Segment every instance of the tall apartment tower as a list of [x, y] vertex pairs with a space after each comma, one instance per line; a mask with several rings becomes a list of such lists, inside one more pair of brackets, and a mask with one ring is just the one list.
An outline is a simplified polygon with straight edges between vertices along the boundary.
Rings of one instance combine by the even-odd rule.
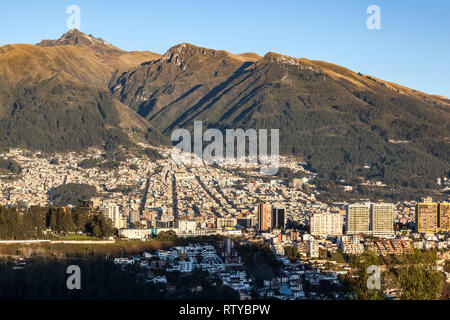
[[346, 212], [346, 234], [370, 234], [370, 203], [359, 203], [355, 204], [347, 205]]
[[437, 231], [438, 227], [438, 204], [433, 202], [431, 197], [421, 199], [423, 200], [416, 205], [415, 220], [416, 228], [416, 232], [421, 233], [433, 233]]
[[450, 231], [450, 203], [446, 202], [443, 202], [439, 204], [438, 217], [438, 223], [439, 231]]
[[122, 226], [122, 221], [120, 213], [119, 206], [112, 204], [100, 208], [100, 212], [107, 218], [109, 218], [112, 222], [113, 227], [120, 229]]
[[393, 227], [394, 221], [393, 222], [394, 216], [394, 204], [388, 203], [371, 203], [370, 222], [370, 228], [371, 232], [374, 236], [383, 237], [391, 237], [395, 235]]
[[258, 207], [258, 229], [261, 233], [262, 232], [269, 230], [271, 227], [271, 205], [269, 204], [259, 204]]
[[310, 234], [316, 236], [320, 236], [324, 237], [329, 236], [338, 236], [342, 235], [343, 231], [343, 216], [337, 213], [316, 213], [311, 216], [310, 223]]
[[272, 229], [280, 228], [280, 229], [285, 227], [285, 208], [272, 207], [271, 226]]

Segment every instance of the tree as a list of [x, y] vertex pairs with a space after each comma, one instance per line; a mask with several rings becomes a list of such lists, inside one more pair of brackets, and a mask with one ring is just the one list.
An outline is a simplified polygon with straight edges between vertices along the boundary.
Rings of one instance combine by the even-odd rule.
[[374, 288], [370, 288], [367, 281], [370, 281], [369, 277], [374, 276], [373, 273], [367, 273], [370, 266], [379, 266], [379, 261], [378, 257], [374, 252], [370, 251], [366, 251], [361, 255], [354, 257], [351, 262], [352, 267], [356, 269], [356, 277], [350, 279], [350, 287], [351, 291], [355, 294], [357, 299], [364, 300], [380, 300], [385, 298], [382, 288], [384, 285], [380, 278], [381, 287], [380, 289]]
[[110, 219], [106, 219], [102, 213], [99, 213], [97, 217], [100, 230], [100, 236], [103, 237], [108, 237], [112, 235], [113, 233], [113, 229], [112, 224]]
[[169, 231], [165, 232], [167, 231], [160, 232], [157, 236], [157, 240], [166, 241], [172, 241], [177, 239], [177, 236], [175, 232], [176, 231], [170, 230]]
[[300, 255], [297, 249], [298, 248], [296, 248], [292, 246], [286, 246], [285, 249], [285, 255], [292, 261], [296, 260], [300, 258]]
[[48, 226], [51, 230], [56, 231], [57, 221], [56, 209], [52, 208], [49, 209], [48, 218]]
[[444, 283], [443, 274], [436, 269], [436, 251], [424, 251], [416, 250], [410, 254], [406, 255], [404, 261], [399, 266], [397, 273], [397, 285], [400, 290], [400, 299], [405, 300], [438, 300], [441, 295]]
[[76, 228], [77, 231], [82, 232], [86, 232], [86, 227], [88, 220], [88, 214], [86, 210], [87, 209], [77, 207], [77, 208], [74, 209], [73, 214], [73, 218]]

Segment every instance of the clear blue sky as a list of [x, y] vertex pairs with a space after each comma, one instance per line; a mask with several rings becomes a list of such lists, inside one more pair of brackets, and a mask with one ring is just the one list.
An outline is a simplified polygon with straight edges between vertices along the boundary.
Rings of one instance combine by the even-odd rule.
[[[223, 49], [233, 53], [254, 52], [263, 55], [269, 51], [295, 56], [332, 62], [362, 73], [371, 75], [429, 93], [450, 96], [450, 0], [444, 0], [297, 0], [258, 0], [219, 0], [129, 0], [125, 1], [107, 0], [15, 0], [11, 1], [0, 1], [0, 45], [12, 43], [36, 43], [43, 39], [56, 39], [67, 31], [66, 21], [69, 16], [66, 12], [68, 6], [74, 4], [81, 8], [81, 31], [104, 39], [125, 50], [146, 50], [163, 53], [172, 46], [184, 42], [215, 49]], [[381, 8], [381, 30], [370, 30], [366, 28], [367, 7], [374, 4]]]

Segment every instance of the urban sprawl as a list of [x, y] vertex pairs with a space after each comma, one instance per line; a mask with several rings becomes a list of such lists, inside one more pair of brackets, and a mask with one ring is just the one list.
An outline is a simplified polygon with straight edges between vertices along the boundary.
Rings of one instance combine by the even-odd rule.
[[[267, 178], [260, 175], [258, 165], [249, 163], [209, 165], [194, 162], [190, 165], [177, 165], [170, 157], [170, 150], [142, 144], [141, 148], [153, 148], [162, 155], [162, 159], [151, 161], [144, 155], [131, 156], [114, 169], [103, 169], [99, 167], [85, 168], [79, 165], [85, 159], [100, 158], [102, 151], [94, 149], [81, 153], [64, 153], [48, 156], [16, 149], [0, 155], [3, 159], [13, 159], [21, 165], [21, 172], [17, 179], [4, 179], [8, 174], [0, 177], [0, 206], [9, 207], [53, 206], [49, 198], [50, 191], [59, 186], [69, 184], [82, 184], [94, 186], [98, 192], [92, 199], [79, 203], [103, 213], [117, 230], [117, 239], [144, 240], [157, 236], [163, 232], [170, 232], [180, 238], [190, 238], [215, 235], [223, 236], [225, 240], [191, 244], [148, 253], [144, 252], [141, 256], [116, 258], [114, 262], [121, 265], [136, 264], [148, 270], [148, 282], [170, 285], [164, 275], [154, 275], [154, 270], [189, 273], [197, 269], [219, 276], [223, 284], [237, 291], [241, 299], [249, 299], [253, 289], [262, 298], [294, 299], [341, 298], [338, 288], [340, 284], [339, 276], [351, 271], [349, 264], [338, 257], [344, 254], [359, 255], [370, 249], [381, 256], [405, 254], [413, 249], [438, 249], [438, 262], [449, 258], [450, 202], [434, 202], [432, 198], [396, 203], [372, 202], [327, 204], [315, 199], [318, 193], [313, 184], [315, 174], [306, 170], [304, 163], [289, 157], [280, 157], [280, 167], [302, 173], [303, 178], [289, 181]], [[282, 266], [281, 275], [257, 285], [245, 270], [243, 261], [235, 247], [248, 243], [264, 243], [269, 246]], [[326, 297], [318, 288], [325, 282], [330, 289]], [[287, 258], [293, 247], [300, 257], [295, 260]], [[198, 286], [191, 290], [202, 290]]]

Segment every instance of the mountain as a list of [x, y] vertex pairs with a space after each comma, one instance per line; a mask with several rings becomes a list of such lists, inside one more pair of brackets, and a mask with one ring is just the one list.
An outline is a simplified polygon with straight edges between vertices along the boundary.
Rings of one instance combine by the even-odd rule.
[[76, 29], [72, 29], [57, 40], [43, 40], [35, 46], [43, 47], [66, 46], [66, 45], [81, 46], [86, 46], [91, 48], [98, 52], [118, 53], [122, 53], [123, 51], [109, 43], [100, 38], [96, 38], [91, 35], [87, 35], [83, 33]]
[[52, 41], [44, 41], [37, 45], [7, 45], [0, 48], [0, 133], [3, 137], [0, 146], [4, 148], [17, 146], [48, 151], [77, 150], [92, 146], [101, 146], [108, 142], [114, 141], [124, 144], [130, 143], [124, 129], [136, 128], [146, 132], [150, 126], [147, 121], [112, 96], [108, 88], [108, 83], [115, 72], [123, 72], [142, 63], [159, 57], [159, 55], [149, 52], [126, 52], [116, 48], [105, 41], [88, 36], [76, 30], [71, 30], [58, 40]]
[[150, 52], [126, 52], [101, 39], [72, 29], [57, 40], [45, 40], [36, 45], [7, 45], [0, 48], [0, 133], [3, 138], [0, 147], [5, 148], [17, 146], [50, 151], [79, 150], [91, 146], [128, 145], [130, 129], [147, 132], [147, 136], [159, 142], [169, 137], [173, 129], [180, 127], [191, 128], [194, 120], [203, 120], [205, 125], [221, 129], [232, 128], [280, 128], [280, 149], [283, 154], [298, 156], [306, 161], [310, 170], [318, 172], [317, 182], [320, 190], [330, 191], [337, 189], [336, 183], [358, 186], [365, 180], [386, 182], [395, 193], [401, 188], [418, 190], [437, 189], [436, 178], [450, 176], [450, 100], [445, 97], [427, 94], [350, 70], [327, 62], [296, 58], [270, 52], [262, 57], [254, 53], [234, 54], [221, 50], [208, 49], [185, 43], [174, 46], [163, 55]]
[[381, 180], [393, 185], [413, 187], [436, 187], [436, 177], [449, 176], [450, 150], [449, 140], [450, 126], [450, 100], [444, 97], [429, 95], [395, 84], [364, 75], [330, 63], [295, 58], [268, 52], [263, 58], [253, 54], [233, 55], [227, 52], [197, 47], [189, 44], [181, 44], [170, 49], [159, 59], [142, 64], [127, 72], [120, 75], [109, 84], [114, 96], [144, 117], [156, 128], [168, 135], [177, 127], [192, 127], [194, 120], [203, 120], [206, 127], [227, 128], [280, 128], [280, 146], [282, 153], [301, 156], [307, 161], [311, 169], [325, 177], [355, 182], [361, 179]]

